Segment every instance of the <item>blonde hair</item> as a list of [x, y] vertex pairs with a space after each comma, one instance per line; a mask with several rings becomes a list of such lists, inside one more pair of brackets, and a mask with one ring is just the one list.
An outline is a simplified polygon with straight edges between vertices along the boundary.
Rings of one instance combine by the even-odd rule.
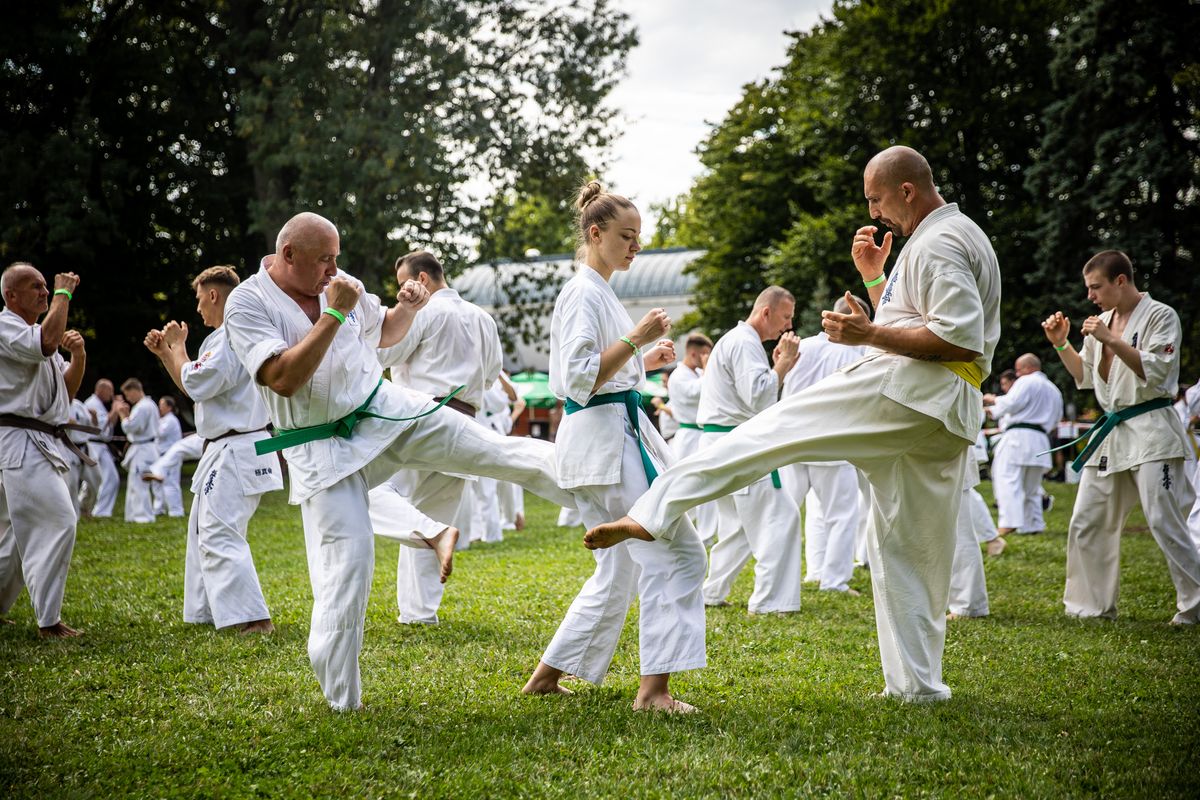
[[579, 190], [575, 204], [578, 218], [578, 247], [577, 256], [581, 258], [588, 244], [588, 232], [593, 224], [602, 230], [623, 210], [636, 208], [630, 200], [623, 196], [607, 192], [599, 181], [592, 180], [585, 183]]
[[202, 286], [219, 285], [231, 290], [239, 284], [240, 280], [233, 267], [221, 265], [207, 268], [197, 275], [192, 282], [193, 291]]

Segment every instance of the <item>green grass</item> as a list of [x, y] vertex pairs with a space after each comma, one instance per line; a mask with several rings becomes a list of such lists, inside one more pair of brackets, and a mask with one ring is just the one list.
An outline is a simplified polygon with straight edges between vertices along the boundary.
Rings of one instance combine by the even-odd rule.
[[405, 627], [395, 622], [395, 543], [376, 539], [376, 570], [362, 661], [366, 712], [338, 716], [327, 710], [307, 661], [305, 646], [311, 602], [298, 512], [280, 493], [269, 496], [252, 525], [251, 542], [278, 633], [250, 640], [181, 622], [184, 527], [176, 520], [145, 526], [88, 520], [80, 526], [63, 618], [88, 630], [84, 639], [66, 642], [39, 642], [27, 599], [12, 611], [16, 626], [0, 626], [0, 797], [251, 797], [255, 796], [574, 797], [812, 796], [919, 797], [1199, 796], [1200, 630], [1168, 627], [1174, 599], [1164, 560], [1137, 515], [1124, 541], [1120, 621], [1071, 621], [1061, 611], [1066, 523], [1073, 489], [1054, 484], [1058, 500], [1047, 535], [1016, 538], [1002, 557], [986, 561], [993, 616], [950, 624], [944, 674], [955, 693], [951, 702], [917, 707], [871, 697], [882, 685], [867, 574], [855, 575], [861, 599], [806, 591], [800, 614], [784, 618], [747, 618], [744, 606], [752, 584], [747, 570], [734, 591], [735, 607], [709, 612], [709, 668], [677, 677], [675, 692], [704, 711], [686, 719], [629, 712], [637, 680], [635, 611], [604, 687], [581, 684], [572, 698], [526, 698], [518, 692], [592, 565], [577, 533], [553, 527], [555, 508], [531, 499], [529, 528], [498, 545], [476, 546], [459, 557], [438, 627]]

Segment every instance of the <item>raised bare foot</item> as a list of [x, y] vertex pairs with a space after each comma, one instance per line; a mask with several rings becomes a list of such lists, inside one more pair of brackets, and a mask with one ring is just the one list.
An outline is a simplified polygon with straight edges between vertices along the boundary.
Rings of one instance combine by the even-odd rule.
[[275, 629], [270, 618], [248, 622], [240, 627], [239, 632], [242, 635], [257, 634], [269, 634], [273, 633]]
[[54, 625], [40, 628], [39, 633], [39, 638], [72, 638], [81, 636], [83, 631], [73, 629], [66, 625], [60, 621]]
[[989, 557], [994, 557], [998, 556], [1003, 552], [1007, 545], [1007, 541], [1004, 537], [998, 536], [996, 538], [991, 540], [987, 543], [986, 552]]
[[526, 525], [526, 521], [525, 517], [523, 513], [518, 513], [515, 517], [514, 524], [515, 530], [520, 531], [524, 530]]
[[453, 571], [453, 557], [460, 534], [459, 528], [450, 526], [433, 538], [424, 540], [427, 545], [436, 552], [440, 565], [440, 582], [445, 583]]
[[586, 548], [594, 550], [608, 548], [628, 539], [635, 538], [646, 541], [653, 541], [653, 537], [639, 524], [627, 516], [615, 522], [603, 524], [587, 531], [584, 536], [584, 544]]
[[673, 714], [691, 714], [700, 711], [695, 706], [673, 698], [669, 695], [651, 698], [634, 700], [633, 711], [649, 711]]

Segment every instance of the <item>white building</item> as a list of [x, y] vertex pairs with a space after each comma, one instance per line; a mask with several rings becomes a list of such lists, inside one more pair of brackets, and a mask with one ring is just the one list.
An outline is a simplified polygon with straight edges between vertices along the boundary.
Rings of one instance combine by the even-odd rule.
[[[495, 317], [506, 345], [505, 367], [512, 372], [548, 370], [549, 324], [555, 298], [562, 285], [574, 274], [574, 254], [539, 256], [521, 261], [504, 260], [476, 265], [451, 281], [453, 287], [466, 299], [482, 307]], [[692, 294], [697, 277], [684, 272], [686, 266], [703, 254], [703, 250], [672, 248], [657, 250], [643, 250], [637, 255], [628, 271], [615, 273], [611, 280], [611, 287], [636, 323], [651, 308], [664, 307], [673, 321], [694, 310]]]

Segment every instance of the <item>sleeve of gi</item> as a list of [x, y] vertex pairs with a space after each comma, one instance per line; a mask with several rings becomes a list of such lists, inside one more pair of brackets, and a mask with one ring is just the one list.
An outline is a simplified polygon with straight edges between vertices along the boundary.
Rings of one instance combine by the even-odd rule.
[[266, 312], [251, 294], [238, 296], [241, 286], [231, 294], [226, 310], [224, 322], [231, 349], [257, 384], [259, 368], [269, 359], [287, 350], [289, 346], [282, 337], [282, 333], [271, 320]]
[[734, 380], [736, 390], [741, 400], [759, 413], [777, 402], [779, 395], [779, 379], [775, 371], [764, 364], [758, 353], [744, 352], [751, 347], [761, 348], [761, 344], [748, 341], [744, 343], [739, 341], [739, 351], [733, 366], [735, 371]]
[[1082, 374], [1080, 379], [1075, 382], [1078, 389], [1094, 389], [1093, 372], [1097, 354], [1095, 348], [1098, 344], [1094, 337], [1085, 336], [1079, 353], [1082, 364]]
[[943, 254], [935, 251], [926, 255], [927, 263], [924, 269], [917, 270], [921, 311], [926, 321], [925, 327], [941, 339], [948, 343], [976, 353], [984, 353], [984, 315], [977, 282], [968, 268], [949, 257], [953, 255], [956, 260], [966, 258], [961, 253]]
[[360, 336], [369, 345], [377, 347], [382, 335], [382, 328], [386, 313], [386, 310], [378, 296], [365, 291], [361, 293], [357, 309], [362, 318]]
[[23, 363], [39, 363], [46, 358], [41, 349], [41, 324], [27, 325], [18, 318], [4, 320], [3, 329], [0, 333], [0, 356], [4, 356]]
[[[693, 404], [699, 401], [701, 390], [701, 380], [693, 377], [685, 370], [677, 370], [673, 373], [670, 385], [670, 393], [677, 399]], [[688, 377], [684, 378], [685, 373]]]
[[560, 295], [560, 301], [556, 308], [562, 333], [561, 358], [565, 367], [564, 384], [567, 396], [582, 406], [591, 399], [600, 368], [601, 354], [605, 345], [599, 341], [599, 330], [597, 324], [598, 310], [591, 308], [588, 296], [583, 292]]
[[[416, 313], [408, 330], [400, 341], [393, 345], [376, 350], [381, 365], [385, 368], [395, 367], [406, 363], [413, 355], [420, 344], [427, 336], [429, 315], [422, 309]], [[379, 342], [379, 336], [375, 336], [375, 342]]]
[[1139, 344], [1139, 348], [1145, 379], [1138, 379], [1141, 386], [1147, 386], [1165, 394], [1169, 394], [1170, 383], [1179, 354], [1181, 342], [1181, 327], [1178, 315], [1169, 306], [1161, 305], [1154, 310], [1144, 329], [1144, 334]]
[[195, 401], [206, 401], [223, 393], [233, 386], [243, 368], [232, 353], [227, 338], [220, 345], [200, 354], [196, 360], [184, 364], [181, 370], [181, 382], [189, 397]]
[[991, 412], [994, 419], [1004, 415], [1023, 412], [1028, 406], [1030, 394], [1028, 390], [1030, 384], [1026, 381], [1017, 380], [1007, 394], [996, 396]]
[[484, 331], [481, 344], [483, 350], [484, 376], [483, 385], [485, 389], [493, 386], [496, 382], [502, 369], [503, 363], [502, 347], [495, 321], [487, 314], [483, 319]]

